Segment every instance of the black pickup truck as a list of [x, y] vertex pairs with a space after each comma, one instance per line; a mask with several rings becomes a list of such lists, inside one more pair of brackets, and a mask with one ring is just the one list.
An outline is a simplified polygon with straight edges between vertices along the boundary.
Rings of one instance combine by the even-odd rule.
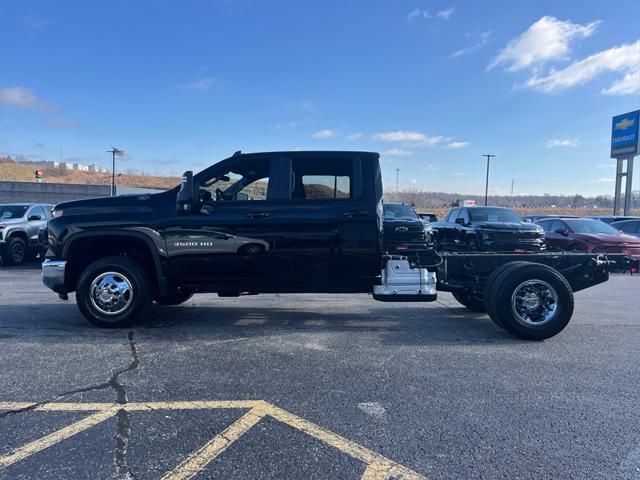
[[160, 194], [98, 198], [57, 204], [48, 228], [49, 249], [42, 267], [43, 282], [63, 299], [74, 290], [79, 309], [90, 322], [102, 327], [124, 327], [150, 316], [154, 300], [158, 305], [178, 305], [199, 292], [216, 292], [220, 297], [265, 293], [369, 293], [380, 301], [434, 301], [438, 290], [453, 292], [459, 301], [473, 310], [486, 310], [497, 324], [522, 338], [541, 339], [555, 335], [567, 325], [573, 313], [573, 292], [608, 280], [608, 266], [632, 261], [625, 258], [590, 254], [535, 254], [435, 253], [409, 258], [384, 253], [382, 239], [383, 223], [382, 180], [377, 152], [279, 152], [243, 154], [239, 152], [195, 175], [186, 171], [178, 187]]

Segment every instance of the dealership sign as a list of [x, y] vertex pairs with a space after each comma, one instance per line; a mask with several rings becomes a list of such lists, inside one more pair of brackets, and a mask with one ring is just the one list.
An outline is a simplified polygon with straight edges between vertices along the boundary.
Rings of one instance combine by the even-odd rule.
[[636, 156], [639, 152], [639, 134], [640, 110], [620, 115], [613, 117], [612, 126], [611, 158], [626, 158]]

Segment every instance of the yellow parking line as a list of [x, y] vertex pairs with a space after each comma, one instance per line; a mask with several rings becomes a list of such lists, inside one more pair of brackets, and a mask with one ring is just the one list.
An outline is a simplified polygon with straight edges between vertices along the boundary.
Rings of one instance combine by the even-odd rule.
[[[17, 451], [0, 459], [0, 469], [95, 425], [114, 415], [120, 409], [132, 412], [145, 412], [159, 410], [236, 409], [250, 409], [246, 414], [202, 447], [193, 453], [173, 470], [164, 476], [164, 480], [179, 480], [192, 478], [204, 468], [230, 445], [267, 415], [338, 450], [366, 464], [361, 480], [379, 480], [392, 478], [400, 480], [427, 480], [425, 477], [370, 450], [326, 429], [262, 400], [214, 401], [134, 402], [125, 404], [103, 403], [47, 403], [36, 407], [34, 411], [98, 411], [84, 419], [49, 435], [26, 445]], [[25, 402], [0, 402], [0, 410], [18, 410], [32, 407], [37, 404]]]
[[390, 465], [386, 464], [376, 463], [372, 463], [367, 466], [360, 480], [388, 480], [390, 476]]
[[162, 480], [184, 480], [189, 479], [196, 475], [238, 438], [254, 426], [265, 416], [265, 412], [255, 407], [202, 447], [191, 455], [173, 470], [162, 477]]
[[108, 410], [104, 410], [86, 417], [81, 420], [25, 445], [16, 451], [8, 455], [0, 457], [0, 469], [4, 468], [31, 455], [47, 448], [78, 433], [94, 426], [115, 415], [118, 409], [113, 408], [109, 408]]
[[343, 437], [279, 408], [265, 402], [265, 408], [268, 414], [277, 420], [309, 435], [369, 465], [374, 464], [382, 465], [386, 464], [390, 465], [389, 473], [400, 479], [405, 480], [426, 480], [426, 478], [407, 468], [395, 463], [376, 453]]

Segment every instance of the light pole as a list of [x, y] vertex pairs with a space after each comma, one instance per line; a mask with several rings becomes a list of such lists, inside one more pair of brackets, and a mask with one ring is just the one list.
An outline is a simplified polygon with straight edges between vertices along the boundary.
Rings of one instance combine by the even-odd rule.
[[511, 192], [510, 199], [511, 207], [513, 207], [513, 199], [514, 185], [515, 179], [512, 179], [511, 186]]
[[123, 156], [125, 152], [114, 147], [112, 147], [112, 149], [106, 152], [108, 153], [112, 153], [112, 171], [111, 192], [111, 196], [116, 196], [115, 173], [115, 159], [116, 155], [119, 156]]
[[396, 193], [400, 192], [399, 191], [399, 173], [400, 169], [398, 168], [396, 168]]
[[490, 160], [491, 158], [497, 156], [493, 154], [483, 154], [482, 156], [486, 157], [487, 159], [486, 179], [485, 192], [485, 196], [484, 205], [487, 206], [488, 200], [488, 186], [489, 176]]

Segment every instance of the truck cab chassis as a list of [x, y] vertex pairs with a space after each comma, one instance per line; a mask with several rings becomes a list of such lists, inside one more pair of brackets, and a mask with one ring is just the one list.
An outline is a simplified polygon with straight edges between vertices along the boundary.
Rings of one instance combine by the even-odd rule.
[[434, 301], [438, 290], [451, 292], [458, 301], [474, 311], [486, 311], [499, 326], [524, 339], [544, 339], [559, 333], [568, 323], [573, 311], [573, 292], [606, 281], [610, 267], [638, 269], [634, 259], [590, 254], [439, 254], [431, 249], [406, 256], [387, 255], [383, 250], [382, 185], [378, 154], [370, 152], [275, 152], [243, 154], [239, 152], [195, 175], [186, 171], [178, 187], [160, 194], [99, 198], [57, 204], [48, 227], [48, 249], [42, 269], [44, 283], [63, 298], [74, 291], [79, 309], [90, 322], [102, 327], [125, 327], [149, 317], [154, 300], [158, 305], [178, 305], [197, 293], [212, 292], [224, 297], [263, 293], [369, 293], [380, 301]]

